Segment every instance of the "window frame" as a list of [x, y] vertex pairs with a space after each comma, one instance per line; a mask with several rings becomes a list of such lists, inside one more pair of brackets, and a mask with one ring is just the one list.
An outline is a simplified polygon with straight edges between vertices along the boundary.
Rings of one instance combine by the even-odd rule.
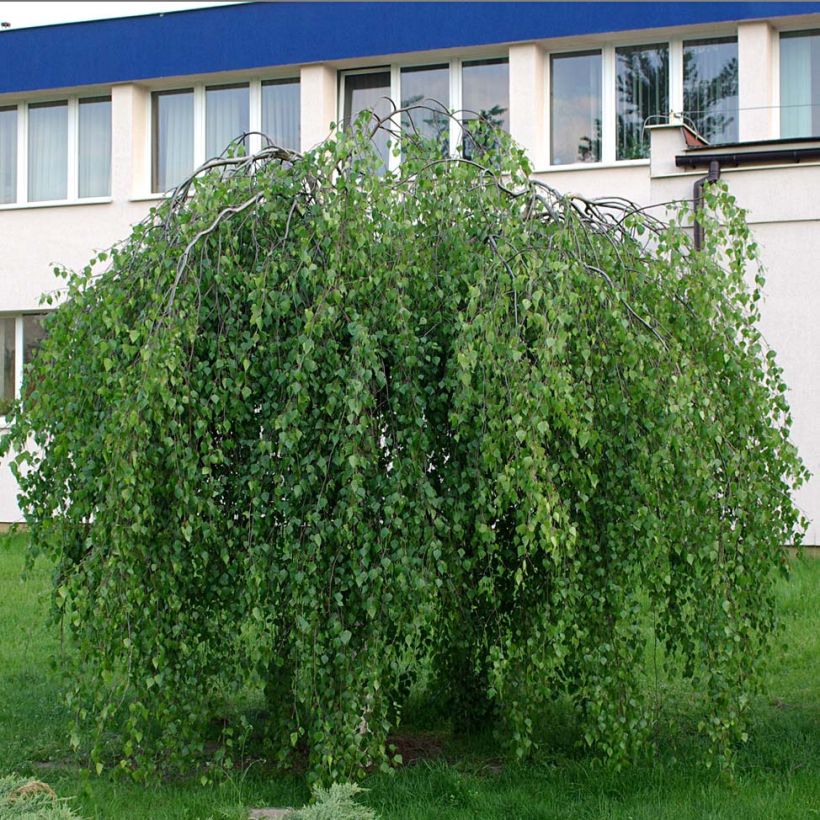
[[[448, 152], [450, 156], [457, 156], [462, 142], [463, 133], [460, 116], [463, 109], [462, 86], [462, 72], [463, 64], [479, 61], [497, 61], [509, 63], [509, 52], [493, 52], [488, 54], [438, 58], [432, 57], [422, 60], [415, 60], [341, 69], [337, 73], [337, 122], [344, 123], [348, 113], [344, 110], [345, 90], [345, 80], [346, 76], [376, 73], [390, 73], [390, 100], [401, 101], [401, 73], [403, 69], [421, 69], [447, 65], [449, 73], [449, 101], [448, 110], [454, 112], [459, 116], [451, 120], [451, 126], [449, 130]], [[400, 167], [401, 155], [391, 150], [387, 170], [394, 173]], [[400, 125], [396, 122], [393, 131], [398, 139]]]
[[[628, 49], [638, 50], [665, 46], [667, 53], [667, 98], [668, 110], [666, 114], [667, 120], [675, 110], [682, 110], [682, 40], [674, 41], [661, 38], [638, 43], [613, 43], [613, 121], [612, 125], [614, 146], [614, 161], [619, 166], [631, 162], [649, 162], [649, 156], [631, 160], [617, 158], [618, 145], [617, 120], [618, 112], [617, 85], [618, 71], [618, 51]], [[675, 84], [673, 72], [673, 47], [675, 43], [681, 44], [681, 50], [675, 58], [679, 58], [681, 77], [681, 109], [676, 109], [673, 104], [673, 88]], [[662, 112], [651, 116], [664, 117], [664, 113]], [[646, 125], [662, 124], [662, 120], [657, 123], [649, 123]]]
[[[694, 34], [686, 36], [682, 36], [680, 41], [681, 53], [680, 79], [681, 93], [680, 118], [687, 126], [698, 133], [695, 128], [695, 123], [687, 114], [685, 106], [684, 52], [687, 45], [694, 47], [709, 44], [726, 44], [734, 41], [736, 48], [738, 67], [738, 86], [736, 115], [737, 121], [736, 127], [737, 133], [735, 139], [725, 143], [709, 143], [713, 145], [730, 144], [737, 143], [740, 139], [740, 39], [737, 29], [728, 33], [712, 33], [701, 35]], [[670, 83], [671, 81], [671, 64], [670, 66]], [[706, 140], [706, 135], [700, 135]]]
[[782, 103], [781, 94], [782, 72], [782, 41], [784, 37], [791, 38], [806, 36], [820, 35], [820, 25], [808, 27], [802, 25], [794, 28], [790, 27], [779, 28], [774, 32], [772, 61], [775, 69], [773, 80], [773, 102], [777, 109], [777, 114], [775, 118], [775, 132], [780, 139], [808, 139], [799, 137], [783, 137], [782, 120]]
[[[6, 312], [0, 313], [0, 319], [15, 319], [14, 380], [14, 401], [20, 400], [22, 393], [25, 347], [24, 324], [25, 316], [36, 316], [47, 317], [54, 310], [25, 310], [16, 312]], [[0, 427], [5, 427], [5, 414], [0, 413]]]
[[[547, 121], [546, 138], [546, 159], [549, 168], [567, 170], [601, 166], [614, 163], [615, 151], [615, 58], [614, 45], [608, 46], [611, 53], [607, 59], [607, 46], [601, 46], [580, 47], [564, 50], [548, 52], [545, 56], [545, 91], [547, 95], [546, 116]], [[601, 159], [596, 161], [553, 164], [553, 137], [552, 108], [553, 104], [552, 81], [552, 62], [555, 57], [561, 58], [576, 56], [591, 55], [599, 52], [601, 59]], [[607, 95], [607, 86], [611, 84], [611, 93]]]
[[191, 83], [158, 86], [150, 88], [146, 134], [147, 144], [145, 148], [147, 158], [148, 189], [150, 196], [162, 197], [171, 191], [154, 190], [156, 158], [154, 132], [155, 126], [155, 95], [166, 93], [193, 91], [193, 165], [192, 172], [201, 166], [209, 158], [206, 154], [206, 93], [207, 89], [248, 87], [248, 132], [248, 154], [258, 153], [262, 148], [262, 84], [268, 82], [294, 81], [300, 88], [299, 102], [301, 119], [302, 102], [301, 97], [301, 75], [292, 71], [285, 74], [263, 75], [247, 79], [225, 80], [204, 80]]
[[[684, 41], [738, 38], [737, 27], [713, 33], [680, 33], [673, 37], [651, 36], [607, 41], [603, 43], [586, 42], [544, 50], [544, 86], [546, 98], [544, 131], [545, 137], [545, 170], [553, 172], [648, 165], [650, 158], [620, 160], [616, 158], [617, 129], [616, 125], [617, 107], [616, 92], [617, 64], [616, 49], [666, 44], [669, 56], [668, 122], [675, 122], [676, 117], [683, 123], [684, 108], [683, 46]], [[552, 136], [551, 57], [600, 50], [602, 57], [602, 115], [601, 160], [597, 162], [581, 162], [553, 165], [551, 152]]]
[[[90, 89], [87, 93], [37, 99], [30, 99], [1, 106], [6, 109], [17, 108], [17, 151], [16, 174], [16, 197], [14, 201], [0, 204], [0, 211], [27, 208], [46, 207], [70, 204], [90, 204], [111, 202], [112, 197], [113, 155], [113, 105], [111, 111], [112, 153], [109, 178], [109, 192], [106, 196], [79, 197], [79, 164], [80, 160], [79, 139], [79, 107], [81, 101], [107, 99], [110, 105], [113, 99], [109, 88], [98, 93]], [[66, 144], [67, 166], [66, 197], [62, 199], [40, 200], [31, 201], [28, 197], [29, 106], [60, 105], [67, 104], [67, 135]]]

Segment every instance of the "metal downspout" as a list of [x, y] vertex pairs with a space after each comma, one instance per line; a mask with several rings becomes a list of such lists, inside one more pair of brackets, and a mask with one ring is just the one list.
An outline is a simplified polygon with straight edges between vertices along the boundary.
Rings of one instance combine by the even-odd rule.
[[702, 250], [704, 232], [703, 227], [698, 218], [703, 206], [703, 191], [704, 187], [707, 182], [715, 182], [720, 179], [720, 161], [714, 159], [710, 161], [709, 168], [707, 175], [696, 180], [693, 187], [694, 211], [693, 237], [694, 241], [694, 246], [696, 250]]

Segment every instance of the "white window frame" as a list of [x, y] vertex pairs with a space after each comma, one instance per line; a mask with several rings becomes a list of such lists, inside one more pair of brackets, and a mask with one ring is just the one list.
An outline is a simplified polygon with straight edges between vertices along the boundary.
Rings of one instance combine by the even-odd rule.
[[[684, 97], [683, 78], [683, 39], [702, 39], [693, 35], [688, 37], [678, 36], [673, 38], [653, 37], [626, 40], [622, 42], [614, 41], [599, 45], [581, 45], [571, 48], [547, 51], [544, 60], [544, 87], [548, 96], [546, 108], [546, 151], [547, 169], [556, 171], [592, 169], [606, 167], [624, 167], [649, 165], [649, 158], [622, 160], [616, 159], [616, 121], [617, 101], [616, 97], [617, 49], [666, 44], [669, 56], [669, 110], [666, 114], [670, 123], [683, 122], [683, 101]], [[553, 56], [561, 56], [590, 51], [600, 51], [602, 66], [602, 103], [601, 160], [597, 162], [580, 162], [552, 165], [552, 135], [551, 61]], [[715, 34], [714, 39], [737, 36], [735, 32]]]
[[250, 154], [258, 153], [262, 148], [262, 84], [272, 80], [289, 80], [298, 83], [301, 89], [301, 75], [290, 72], [286, 74], [256, 77], [248, 79], [201, 81], [193, 83], [184, 83], [172, 86], [152, 88], [149, 98], [145, 154], [149, 158], [148, 167], [148, 190], [152, 192], [152, 196], [162, 196], [167, 192], [161, 191], [153, 191], [154, 157], [154, 95], [158, 93], [193, 90], [193, 171], [200, 167], [210, 157], [206, 157], [206, 92], [208, 88], [233, 87], [248, 86], [249, 115], [248, 122], [249, 139], [248, 150]]
[[[81, 95], [24, 101], [17, 104], [17, 161], [16, 198], [14, 202], [0, 204], [0, 210], [55, 206], [53, 205], [106, 203], [111, 201], [111, 193], [104, 196], [86, 197], [79, 197], [79, 105], [81, 100], [107, 97], [111, 102], [111, 93], [109, 89], [98, 93], [89, 93]], [[67, 178], [66, 197], [63, 199], [28, 201], [28, 162], [29, 106], [44, 103], [67, 104], [67, 138], [66, 142], [67, 162]], [[109, 187], [113, 184], [109, 177]], [[111, 125], [113, 136], [113, 121]]]
[[[546, 139], [546, 157], [548, 168], [558, 170], [577, 170], [615, 164], [615, 127], [614, 123], [616, 106], [615, 97], [615, 44], [584, 47], [581, 46], [547, 52], [544, 59], [545, 75], [545, 91], [547, 95], [546, 116], [547, 120]], [[601, 100], [601, 159], [595, 162], [580, 162], [557, 164], [552, 164], [552, 96], [551, 73], [552, 58], [599, 51], [601, 58], [602, 73]], [[618, 161], [619, 166], [626, 163], [646, 164], [647, 160]]]
[[[19, 400], [22, 394], [24, 359], [24, 317], [33, 315], [46, 317], [52, 310], [28, 310], [20, 312], [0, 314], [1, 319], [14, 319], [15, 346], [14, 359], [15, 382], [14, 389], [14, 400]], [[5, 416], [0, 414], [0, 426], [5, 426]]]
[[783, 139], [782, 132], [781, 89], [781, 47], [783, 35], [806, 34], [820, 29], [820, 24], [814, 25], [803, 25], [794, 27], [790, 26], [777, 29], [772, 32], [771, 56], [772, 60], [772, 105], [775, 111], [773, 127], [777, 138]]
[[[437, 59], [427, 59], [422, 61], [400, 62], [340, 70], [338, 74], [337, 92], [337, 121], [343, 123], [348, 113], [344, 110], [345, 88], [345, 80], [347, 76], [389, 72], [391, 77], [390, 88], [390, 98], [398, 105], [401, 99], [401, 70], [446, 65], [449, 71], [449, 111], [459, 113], [463, 110], [462, 73], [463, 63], [475, 60], [505, 60], [509, 65], [509, 53], [475, 56], [465, 56]], [[460, 119], [453, 117], [450, 122], [448, 150], [451, 156], [457, 156], [461, 144], [463, 133]], [[388, 171], [397, 171], [401, 158], [391, 150], [388, 162]], [[400, 123], [394, 123], [393, 131], [397, 139], [400, 132]]]

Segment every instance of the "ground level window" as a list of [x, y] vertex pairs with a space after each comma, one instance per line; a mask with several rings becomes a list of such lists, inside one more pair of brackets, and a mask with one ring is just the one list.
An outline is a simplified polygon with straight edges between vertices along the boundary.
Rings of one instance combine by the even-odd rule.
[[0, 367], [0, 416], [6, 415], [15, 399], [27, 390], [24, 380], [26, 366], [31, 362], [45, 336], [44, 321], [48, 313], [33, 313], [14, 316], [0, 317], [0, 350], [2, 350], [2, 367]]
[[3, 352], [2, 370], [0, 370], [0, 416], [6, 415], [16, 397], [16, 382], [15, 378], [16, 368], [16, 319], [12, 318], [0, 318], [0, 347]]

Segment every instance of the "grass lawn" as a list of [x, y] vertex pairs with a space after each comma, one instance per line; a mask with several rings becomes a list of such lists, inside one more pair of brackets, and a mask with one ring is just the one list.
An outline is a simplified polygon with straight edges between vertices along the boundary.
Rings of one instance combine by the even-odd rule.
[[[392, 776], [374, 775], [365, 782], [367, 802], [385, 818], [648, 818], [820, 818], [820, 560], [795, 560], [792, 580], [778, 591], [787, 628], [786, 641], [771, 660], [767, 694], [754, 702], [750, 740], [740, 753], [736, 784], [728, 784], [696, 762], [701, 746], [693, 728], [698, 719], [683, 697], [671, 696], [669, 712], [677, 716], [660, 740], [657, 755], [619, 775], [593, 764], [575, 749], [571, 723], [563, 713], [545, 717], [544, 734], [552, 739], [536, 761], [521, 766], [502, 760], [489, 735], [468, 740], [451, 738], [441, 727], [424, 725], [421, 713], [411, 723], [419, 732], [405, 741], [439, 753], [401, 769]], [[195, 779], [147, 787], [82, 773], [69, 752], [67, 711], [62, 703], [59, 671], [51, 660], [60, 656], [59, 630], [45, 625], [50, 568], [41, 558], [25, 582], [20, 580], [26, 540], [23, 536], [0, 537], [0, 775], [14, 771], [46, 781], [61, 797], [71, 797], [74, 810], [84, 818], [243, 818], [248, 807], [302, 805], [309, 795], [301, 777], [268, 771], [257, 765], [218, 786], [202, 787]]]

